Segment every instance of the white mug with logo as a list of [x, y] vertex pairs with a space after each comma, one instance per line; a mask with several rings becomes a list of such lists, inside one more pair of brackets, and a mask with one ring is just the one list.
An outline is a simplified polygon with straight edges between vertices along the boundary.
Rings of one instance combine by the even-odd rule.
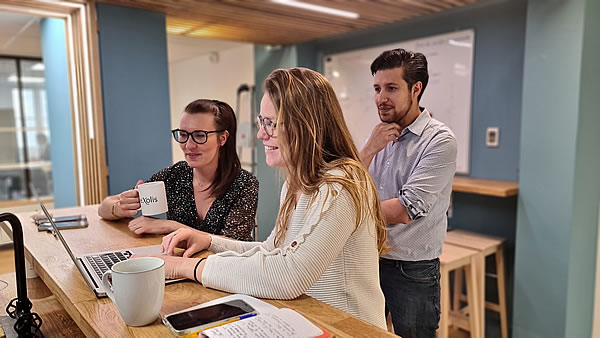
[[142, 214], [145, 216], [149, 216], [158, 215], [164, 213], [168, 211], [168, 206], [167, 202], [165, 186], [163, 181], [157, 181], [155, 182], [150, 182], [141, 184], [134, 190], [138, 191]]
[[[102, 283], [108, 297], [116, 304], [120, 314], [126, 324], [130, 326], [143, 326], [154, 322], [159, 314], [163, 303], [165, 284], [165, 278], [164, 261], [156, 257], [139, 257], [120, 262], [112, 266], [111, 270], [105, 272], [102, 278]], [[112, 287], [108, 280], [112, 274]]]

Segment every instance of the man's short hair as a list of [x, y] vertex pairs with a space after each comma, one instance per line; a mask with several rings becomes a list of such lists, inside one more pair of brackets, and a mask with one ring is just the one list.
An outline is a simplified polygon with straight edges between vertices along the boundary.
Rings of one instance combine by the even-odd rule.
[[376, 71], [397, 68], [403, 68], [403, 80], [408, 83], [409, 91], [419, 80], [422, 84], [422, 88], [418, 98], [419, 102], [424, 92], [428, 82], [428, 64], [425, 55], [421, 53], [416, 53], [399, 48], [397, 49], [387, 50], [380, 54], [372, 63], [370, 67], [372, 75], [375, 75]]

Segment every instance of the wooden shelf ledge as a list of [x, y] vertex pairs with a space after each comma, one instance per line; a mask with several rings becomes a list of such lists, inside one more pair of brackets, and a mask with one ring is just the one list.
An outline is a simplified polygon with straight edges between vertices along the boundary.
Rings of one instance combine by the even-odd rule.
[[[19, 200], [4, 200], [0, 201], [0, 209], [7, 208], [15, 207], [19, 207], [31, 205], [38, 205], [38, 201], [35, 199], [21, 199]], [[42, 202], [47, 206], [48, 204], [54, 202], [53, 197], [41, 197]]]
[[455, 176], [453, 183], [453, 192], [471, 193], [499, 197], [505, 197], [516, 196], [519, 190], [517, 182], [492, 180], [484, 179], [479, 179], [467, 177]]

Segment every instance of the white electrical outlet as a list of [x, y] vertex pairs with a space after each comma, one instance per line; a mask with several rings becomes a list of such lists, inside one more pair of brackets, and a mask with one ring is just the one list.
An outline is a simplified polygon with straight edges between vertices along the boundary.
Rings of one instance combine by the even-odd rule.
[[486, 146], [489, 147], [498, 147], [499, 145], [499, 127], [488, 127], [486, 130]]

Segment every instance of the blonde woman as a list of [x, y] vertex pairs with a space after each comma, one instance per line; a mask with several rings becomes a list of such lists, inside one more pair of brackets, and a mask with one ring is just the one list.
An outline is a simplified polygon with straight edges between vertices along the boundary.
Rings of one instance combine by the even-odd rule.
[[258, 138], [264, 142], [267, 165], [281, 169], [287, 179], [281, 193], [279, 213], [274, 230], [264, 242], [241, 242], [182, 228], [164, 237], [162, 245], [165, 253], [172, 254], [175, 247], [185, 248], [184, 257], [206, 249], [216, 254], [204, 259], [164, 256], [168, 276], [193, 279], [209, 287], [233, 293], [242, 293], [264, 298], [291, 299], [306, 294], [353, 315], [381, 328], [385, 328], [384, 299], [379, 283], [378, 261], [385, 244], [385, 223], [371, 178], [360, 162], [358, 152], [352, 141], [339, 104], [332, 88], [323, 76], [309, 69], [294, 68], [274, 70], [265, 81], [265, 93], [261, 102], [261, 113], [258, 117]]

